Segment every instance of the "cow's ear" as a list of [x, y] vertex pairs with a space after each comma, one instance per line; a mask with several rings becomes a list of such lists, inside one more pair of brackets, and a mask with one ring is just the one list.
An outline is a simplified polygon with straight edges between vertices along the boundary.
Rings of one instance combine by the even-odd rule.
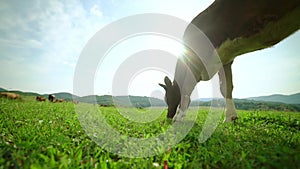
[[171, 87], [172, 85], [172, 83], [170, 79], [166, 76], [164, 79], [164, 81], [167, 87]]
[[178, 86], [178, 84], [176, 80], [173, 81], [173, 86]]
[[167, 86], [163, 84], [159, 83], [159, 85], [165, 89], [166, 90], [167, 90]]

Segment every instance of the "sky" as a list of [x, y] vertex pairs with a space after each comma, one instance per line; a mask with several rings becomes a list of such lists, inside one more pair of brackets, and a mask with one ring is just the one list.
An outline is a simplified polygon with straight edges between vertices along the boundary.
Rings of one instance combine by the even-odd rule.
[[[0, 2], [0, 87], [12, 90], [18, 90], [41, 93], [73, 92], [73, 79], [78, 60], [84, 48], [93, 36], [104, 27], [120, 19], [137, 14], [154, 13], [167, 14], [189, 22], [197, 15], [211, 4], [213, 0], [191, 0], [187, 1], [177, 0], [81, 0], [53, 0], [49, 1], [33, 0], [20, 1], [16, 0], [5, 0]], [[299, 70], [300, 64], [299, 53], [300, 33], [299, 31], [278, 44], [270, 48], [238, 56], [233, 63], [233, 80], [234, 86], [233, 97], [238, 98], [276, 94], [291, 94], [300, 92], [300, 75]], [[98, 66], [94, 79], [94, 93], [98, 95], [111, 94], [125, 94], [114, 92], [116, 88], [113, 84], [118, 68], [132, 55], [140, 50], [153, 49], [163, 50], [175, 55], [180, 52], [180, 44], [170, 38], [152, 35], [144, 35], [135, 37], [125, 40], [118, 44], [107, 54], [107, 58], [103, 60], [103, 64]], [[172, 73], [157, 68], [135, 72], [126, 87], [128, 94], [134, 95], [162, 97], [163, 89], [156, 84], [163, 82], [164, 75], [172, 76]], [[213, 90], [213, 82], [200, 82], [197, 87], [199, 97], [211, 97]]]

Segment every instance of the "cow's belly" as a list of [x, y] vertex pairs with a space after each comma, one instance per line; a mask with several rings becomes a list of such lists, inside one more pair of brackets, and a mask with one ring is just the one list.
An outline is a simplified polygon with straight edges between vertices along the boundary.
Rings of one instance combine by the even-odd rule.
[[300, 21], [294, 16], [300, 16], [300, 6], [290, 13], [276, 22], [271, 22], [262, 29], [257, 33], [247, 37], [240, 37], [233, 39], [228, 39], [221, 44], [217, 51], [221, 61], [225, 65], [233, 61], [235, 57], [243, 54], [270, 47], [276, 44], [290, 35], [297, 31], [300, 27]]

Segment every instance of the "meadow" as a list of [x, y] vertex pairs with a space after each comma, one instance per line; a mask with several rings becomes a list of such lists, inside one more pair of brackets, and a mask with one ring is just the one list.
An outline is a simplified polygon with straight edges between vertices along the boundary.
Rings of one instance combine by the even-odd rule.
[[[239, 120], [235, 123], [223, 124], [221, 119], [217, 128], [210, 138], [205, 143], [200, 143], [198, 139], [209, 108], [200, 108], [197, 117], [196, 123], [183, 140], [166, 152], [154, 156], [142, 158], [132, 158], [119, 156], [109, 152], [97, 145], [84, 131], [79, 121], [72, 102], [57, 103], [43, 102], [37, 102], [33, 99], [17, 100], [8, 100], [0, 97], [0, 168], [99, 168], [103, 169], [108, 168], [163, 168], [165, 160], [170, 168], [282, 168], [295, 169], [300, 167], [300, 113], [296, 112], [263, 111], [251, 110], [238, 110]], [[105, 110], [104, 116], [110, 124], [121, 133], [125, 135], [144, 138], [154, 136], [167, 128], [173, 123], [166, 119], [166, 110], [159, 110], [164, 111], [159, 118], [151, 122], [139, 124], [140, 123], [131, 122], [118, 113], [118, 109], [111, 107], [99, 107], [100, 110]], [[141, 113], [145, 112], [145, 109], [140, 109]]]

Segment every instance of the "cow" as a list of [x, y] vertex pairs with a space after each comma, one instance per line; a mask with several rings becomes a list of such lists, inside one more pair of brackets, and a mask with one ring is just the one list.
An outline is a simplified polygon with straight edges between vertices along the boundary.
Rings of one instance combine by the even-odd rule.
[[80, 101], [76, 100], [71, 101], [75, 104], [79, 104], [79, 102]]
[[106, 104], [100, 104], [100, 107], [108, 107], [108, 105]]
[[[184, 117], [190, 102], [190, 96], [195, 87], [198, 82], [210, 80], [215, 74], [219, 74], [220, 90], [222, 95], [225, 99], [226, 106], [224, 122], [230, 122], [235, 121], [238, 117], [232, 97], [233, 84], [232, 83], [232, 72], [231, 68], [234, 58], [240, 55], [250, 52], [270, 47], [276, 44], [297, 31], [300, 27], [300, 0], [216, 0], [206, 9], [193, 19], [186, 29], [183, 36], [183, 41], [185, 45], [185, 51], [177, 60], [173, 82], [166, 76], [164, 80], [165, 84], [158, 84], [166, 90], [165, 99], [168, 106], [168, 112], [167, 117], [171, 118], [175, 121], [180, 121]], [[195, 28], [201, 30], [214, 48], [213, 51], [201, 43], [205, 38], [195, 31]], [[219, 60], [215, 58], [215, 53], [219, 55]]]
[[39, 102], [46, 101], [46, 98], [39, 96], [37, 96], [36, 99], [36, 101], [41, 101]]
[[20, 95], [15, 93], [9, 92], [2, 92], [1, 91], [0, 96], [3, 97], [10, 99], [14, 99], [12, 100], [16, 99], [20, 99]]
[[65, 100], [61, 99], [55, 99], [54, 102], [63, 102]]
[[48, 100], [51, 102], [54, 102], [55, 100], [55, 95], [51, 94], [48, 96]]

